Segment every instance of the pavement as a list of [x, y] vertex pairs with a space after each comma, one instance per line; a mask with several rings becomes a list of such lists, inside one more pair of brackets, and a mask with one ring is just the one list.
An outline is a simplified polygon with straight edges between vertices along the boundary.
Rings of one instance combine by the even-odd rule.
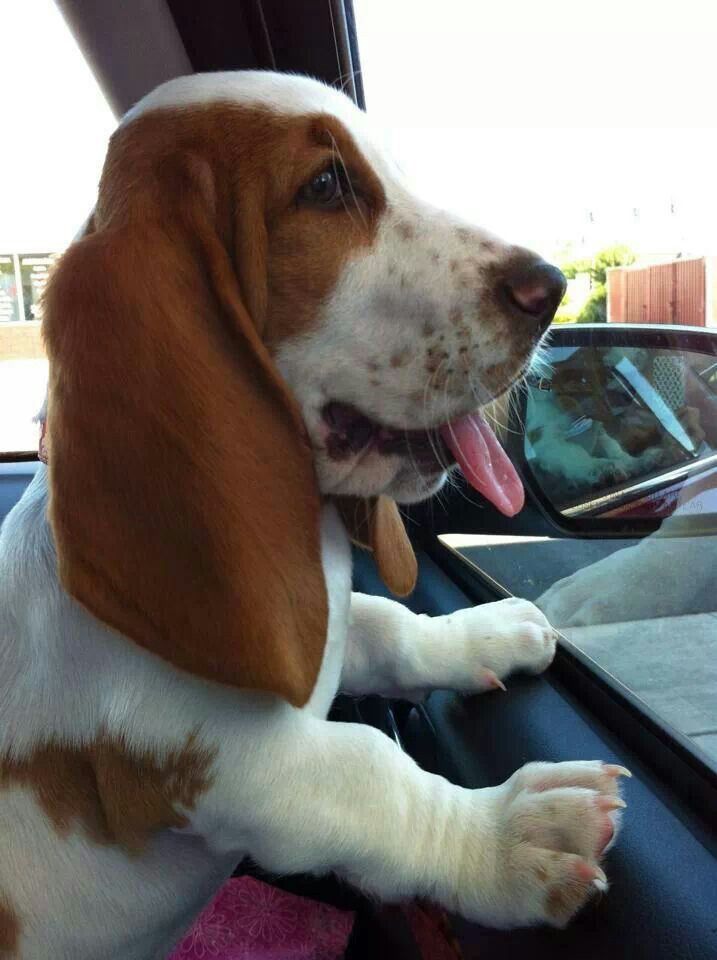
[[[714, 598], [715, 613], [709, 609], [690, 610], [689, 574], [678, 561], [667, 574], [679, 585], [683, 577], [685, 604], [684, 611], [676, 603], [669, 616], [658, 616], [565, 626], [560, 629], [570, 641], [626, 686], [671, 725], [689, 738], [716, 763], [717, 759], [717, 589]], [[516, 537], [452, 535], [443, 539], [511, 593], [536, 601], [555, 583], [637, 543], [633, 540], [586, 540]], [[696, 558], [703, 556], [705, 565], [711, 563], [707, 540], [696, 537], [690, 542]], [[670, 550], [669, 544], [662, 540], [660, 548]], [[632, 554], [622, 553], [621, 564]]]
[[619, 679], [663, 718], [717, 760], [717, 612], [657, 618], [636, 621], [563, 628], [566, 637], [610, 673]]

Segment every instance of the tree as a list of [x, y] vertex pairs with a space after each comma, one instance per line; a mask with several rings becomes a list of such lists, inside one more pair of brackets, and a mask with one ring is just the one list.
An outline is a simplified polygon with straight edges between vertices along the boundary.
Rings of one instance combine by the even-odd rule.
[[[593, 258], [586, 258], [570, 261], [560, 266], [567, 279], [573, 279], [580, 274], [588, 274], [590, 278], [591, 293], [574, 320], [580, 323], [594, 323], [607, 322], [607, 269], [632, 264], [637, 259], [634, 253], [627, 245], [617, 244], [599, 251]], [[566, 310], [568, 300], [566, 295], [559, 308], [557, 320], [564, 322], [572, 318], [572, 311]]]
[[577, 323], [603, 323], [607, 321], [607, 287], [603, 284], [595, 287], [584, 304], [576, 319]]
[[578, 274], [589, 273], [592, 264], [592, 260], [586, 258], [566, 262], [561, 265], [561, 269], [567, 279], [574, 279]]
[[605, 285], [607, 281], [607, 269], [631, 264], [635, 262], [636, 257], [633, 251], [625, 245], [615, 245], [598, 252], [594, 257], [589, 271], [593, 284]]

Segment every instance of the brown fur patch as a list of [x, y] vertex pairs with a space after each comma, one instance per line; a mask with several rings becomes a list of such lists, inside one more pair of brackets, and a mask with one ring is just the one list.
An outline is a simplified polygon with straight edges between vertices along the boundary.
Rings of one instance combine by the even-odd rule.
[[15, 955], [18, 949], [21, 929], [20, 921], [8, 897], [0, 891], [0, 957], [9, 959]]
[[[284, 339], [312, 327], [347, 258], [370, 243], [385, 200], [382, 187], [345, 127], [330, 115], [295, 117], [229, 103], [153, 111], [120, 128], [111, 138], [91, 230], [62, 257], [46, 290], [43, 326], [51, 370], [48, 429], [52, 439], [50, 512], [63, 587], [97, 618], [183, 670], [223, 683], [275, 692], [298, 706], [307, 702], [319, 672], [326, 638], [327, 600], [320, 555], [319, 517], [321, 504], [310, 445], [298, 406], [272, 361], [270, 352]], [[359, 186], [363, 211], [329, 210], [299, 202], [300, 188], [332, 161], [334, 140]]]
[[392, 368], [399, 368], [407, 364], [413, 355], [411, 348], [405, 348], [392, 354], [389, 361]]
[[400, 220], [396, 225], [395, 229], [399, 236], [404, 240], [412, 239], [415, 235], [415, 228], [410, 224]]
[[[316, 322], [320, 307], [336, 284], [342, 268], [353, 253], [372, 244], [385, 201], [383, 187], [363, 157], [346, 129], [330, 116], [325, 122], [330, 129], [353, 179], [360, 185], [360, 203], [361, 210], [351, 210], [353, 198], [347, 196], [348, 213], [343, 207], [330, 211], [309, 207], [296, 208], [286, 204], [289, 193], [283, 195], [267, 218], [267, 256], [268, 302], [266, 336], [270, 345], [279, 344], [287, 337], [312, 327]], [[268, 159], [268, 169], [277, 164], [287, 166], [287, 158], [295, 168], [291, 174], [291, 191], [295, 192], [301, 184], [296, 168], [307, 170], [312, 152], [310, 143], [295, 140], [287, 154], [285, 133], [274, 140], [273, 157]]]
[[417, 578], [417, 561], [395, 502], [384, 496], [371, 499], [358, 499], [351, 497], [338, 497], [336, 502], [345, 525], [353, 542], [362, 547], [372, 550], [380, 574], [384, 582], [395, 595], [405, 597], [414, 589]]
[[546, 911], [549, 917], [556, 920], [563, 918], [568, 908], [568, 901], [564, 891], [560, 887], [555, 887], [549, 893], [546, 906]]
[[216, 752], [198, 745], [196, 735], [190, 735], [181, 749], [169, 751], [162, 759], [150, 750], [132, 750], [120, 739], [102, 734], [88, 745], [75, 747], [53, 741], [36, 748], [27, 758], [19, 759], [5, 757], [0, 763], [0, 789], [15, 785], [30, 789], [57, 832], [64, 836], [78, 826], [96, 843], [119, 846], [131, 854], [140, 854], [153, 833], [161, 829], [185, 827], [189, 820], [178, 808], [194, 809], [198, 798], [211, 786], [210, 768]]

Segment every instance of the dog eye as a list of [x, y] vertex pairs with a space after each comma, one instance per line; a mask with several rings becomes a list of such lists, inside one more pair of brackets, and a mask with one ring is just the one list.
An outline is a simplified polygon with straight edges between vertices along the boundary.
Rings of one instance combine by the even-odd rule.
[[344, 190], [342, 179], [333, 168], [327, 168], [316, 175], [300, 189], [296, 199], [299, 204], [317, 206], [327, 209], [333, 209], [343, 202]]

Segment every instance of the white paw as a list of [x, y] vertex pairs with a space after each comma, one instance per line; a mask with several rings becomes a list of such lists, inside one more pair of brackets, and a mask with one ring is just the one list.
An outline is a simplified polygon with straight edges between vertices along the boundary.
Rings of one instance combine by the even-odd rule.
[[563, 928], [592, 896], [608, 889], [607, 877], [599, 865], [602, 856], [617, 834], [620, 810], [625, 805], [619, 796], [618, 777], [630, 773], [623, 768], [594, 761], [555, 763], [531, 763], [519, 770], [502, 786], [474, 793], [481, 818], [486, 816], [492, 838], [486, 851], [486, 836], [476, 835], [473, 857], [475, 863], [489, 864], [489, 879], [484, 881], [482, 868], [476, 868], [471, 891], [471, 850], [462, 864], [465, 895], [459, 898], [459, 909], [469, 917], [487, 925], [508, 928], [541, 924]]
[[545, 670], [554, 659], [557, 636], [544, 614], [532, 602], [516, 598], [508, 599], [456, 612], [445, 619], [446, 629], [458, 631], [464, 653], [464, 682], [456, 684], [457, 688], [478, 691], [501, 685], [497, 681], [516, 671], [539, 673]]

